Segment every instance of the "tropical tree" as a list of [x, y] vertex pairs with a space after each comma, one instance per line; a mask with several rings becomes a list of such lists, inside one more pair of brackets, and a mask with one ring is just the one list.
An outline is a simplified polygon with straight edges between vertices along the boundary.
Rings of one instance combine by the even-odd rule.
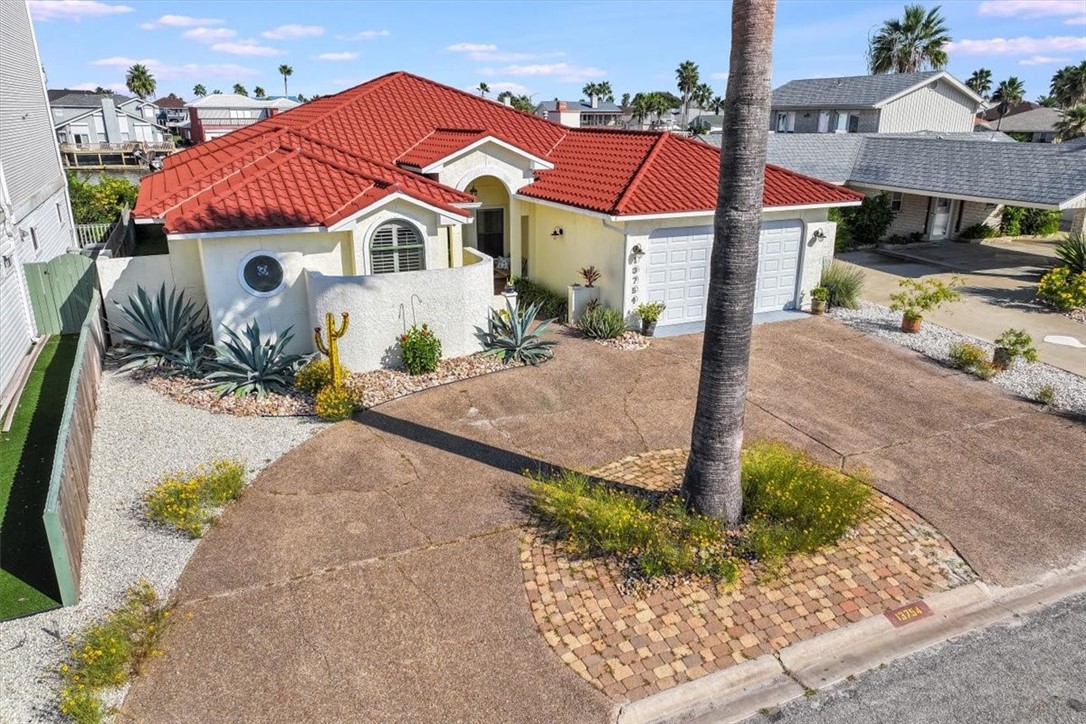
[[517, 95], [508, 90], [500, 92], [496, 98], [498, 102], [505, 103], [518, 110], [529, 113], [534, 113], [535, 107], [529, 95]]
[[628, 106], [630, 102], [631, 97], [630, 93], [627, 92], [622, 94], [621, 101], [621, 106], [624, 108]]
[[99, 95], [110, 95], [111, 91], [101, 86], [97, 86], [94, 91], [94, 94]]
[[992, 74], [990, 69], [985, 68], [981, 68], [973, 72], [965, 83], [968, 87], [983, 98], [987, 99], [992, 86]]
[[490, 86], [485, 82], [480, 82], [477, 87], [477, 89], [480, 95], [485, 98], [490, 91]]
[[198, 97], [203, 97], [208, 94], [206, 88], [203, 84], [197, 83], [193, 88], [193, 94]]
[[1053, 76], [1051, 81], [1050, 92], [1057, 105], [1063, 108], [1071, 108], [1086, 101], [1086, 61], [1082, 61], [1079, 65], [1069, 65], [1057, 71]]
[[284, 89], [284, 95], [289, 95], [288, 88], [288, 79], [293, 73], [292, 67], [286, 64], [281, 64], [278, 68], [279, 74], [283, 77]]
[[689, 457], [682, 486], [683, 497], [694, 511], [725, 521], [730, 527], [740, 524], [742, 513], [740, 467], [760, 233], [771, 96], [771, 61], [775, 0], [734, 0], [732, 4], [730, 72], [726, 93], [718, 191], [698, 392]]
[[694, 90], [691, 96], [691, 100], [699, 109], [704, 110], [710, 107], [714, 94], [711, 86], [707, 83], [700, 83]]
[[929, 69], [943, 69], [948, 63], [946, 46], [952, 39], [938, 5], [927, 11], [922, 5], [905, 5], [903, 18], [887, 19], [869, 41], [868, 59], [870, 72], [876, 74], [895, 72], [911, 73]]
[[677, 87], [682, 95], [683, 121], [683, 125], [685, 128], [688, 122], [689, 103], [691, 95], [697, 87], [700, 81], [699, 68], [693, 61], [687, 60], [680, 63], [676, 70]]
[[1056, 123], [1055, 128], [1057, 132], [1057, 140], [1061, 142], [1086, 135], [1086, 103], [1082, 103], [1064, 111], [1060, 120]]
[[1056, 100], [1050, 95], [1042, 95], [1038, 96], [1035, 102], [1039, 105], [1043, 107], [1053, 108], [1057, 106]]
[[653, 111], [650, 94], [642, 93], [637, 93], [633, 98], [629, 105], [631, 114], [641, 124], [652, 115]]
[[716, 96], [712, 98], [709, 105], [713, 108], [714, 114], [719, 115], [721, 114], [721, 111], [724, 105], [724, 97]]
[[241, 83], [236, 83], [233, 87], [232, 92], [237, 95], [248, 96], [248, 92], [246, 88]]
[[262, 99], [266, 98], [266, 91], [260, 86], [255, 86], [253, 90], [253, 94], [256, 99]]
[[1012, 107], [1022, 102], [1025, 92], [1024, 83], [1014, 75], [1006, 80], [1001, 81], [992, 94], [990, 100], [997, 104], [998, 117], [997, 130], [999, 130], [1002, 119]]
[[223, 93], [220, 89], [216, 89], [212, 91], [212, 95], [218, 95]]
[[127, 89], [141, 99], [145, 99], [154, 94], [157, 83], [147, 68], [148, 67], [138, 63], [131, 66], [126, 73], [126, 85]]

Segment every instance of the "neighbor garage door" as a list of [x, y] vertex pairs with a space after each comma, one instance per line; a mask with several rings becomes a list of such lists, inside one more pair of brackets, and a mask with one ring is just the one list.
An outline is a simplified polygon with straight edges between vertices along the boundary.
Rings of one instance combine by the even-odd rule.
[[[650, 235], [648, 259], [648, 301], [664, 301], [667, 307], [660, 325], [703, 322], [709, 274], [708, 267], [712, 236], [712, 227], [679, 227], [657, 230]], [[803, 225], [799, 220], [765, 222], [762, 226], [755, 307], [756, 312], [777, 311], [794, 307]]]

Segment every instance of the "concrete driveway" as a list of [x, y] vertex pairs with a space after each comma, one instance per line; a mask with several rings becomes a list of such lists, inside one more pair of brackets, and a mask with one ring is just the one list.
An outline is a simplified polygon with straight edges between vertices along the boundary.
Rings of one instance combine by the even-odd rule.
[[[604, 722], [615, 705], [559, 661], [537, 631], [526, 600], [517, 543], [524, 470], [550, 464], [587, 469], [645, 450], [685, 447], [689, 440], [701, 336], [658, 339], [648, 350], [623, 353], [583, 339], [563, 338], [553, 362], [448, 385], [390, 403], [323, 431], [270, 466], [223, 516], [197, 550], [179, 583], [177, 615], [159, 656], [135, 679], [121, 721]], [[747, 421], [748, 437], [782, 439], [833, 465], [870, 467], [883, 491], [904, 501], [942, 530], [986, 580], [1017, 583], [1078, 559], [1086, 548], [1086, 480], [1079, 453], [1086, 448], [1086, 427], [1049, 414], [983, 383], [822, 317], [756, 328]]]
[[857, 251], [838, 255], [839, 259], [863, 268], [867, 277], [863, 298], [885, 305], [890, 305], [890, 295], [899, 291], [898, 282], [901, 278], [938, 278], [946, 281], [956, 274], [963, 279], [963, 300], [927, 315], [928, 319], [948, 328], [993, 342], [1002, 332], [1011, 327], [1025, 329], [1033, 338], [1042, 361], [1086, 377], [1086, 350], [1042, 341], [1048, 335], [1070, 336], [1086, 344], [1086, 327], [1034, 301], [1037, 281], [1055, 262], [1053, 242], [1012, 241], [977, 244], [945, 243], [927, 246], [906, 247], [887, 251]]

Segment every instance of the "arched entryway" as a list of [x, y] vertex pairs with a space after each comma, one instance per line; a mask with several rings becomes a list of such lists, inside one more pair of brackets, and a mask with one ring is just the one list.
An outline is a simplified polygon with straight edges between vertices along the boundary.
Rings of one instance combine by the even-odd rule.
[[496, 259], [510, 257], [510, 194], [502, 181], [493, 176], [480, 176], [467, 185], [467, 191], [475, 197], [481, 205], [475, 212], [475, 221], [465, 231], [465, 245], [472, 247]]

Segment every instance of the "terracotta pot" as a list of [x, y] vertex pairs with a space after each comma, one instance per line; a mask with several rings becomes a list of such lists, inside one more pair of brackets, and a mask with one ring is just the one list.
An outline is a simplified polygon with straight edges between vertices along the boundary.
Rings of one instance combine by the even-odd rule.
[[1005, 347], [996, 347], [994, 351], [992, 364], [996, 369], [1005, 370], [1009, 368], [1013, 361], [1013, 355], [1010, 349]]
[[815, 315], [821, 315], [825, 313], [828, 305], [827, 300], [821, 299], [812, 299], [811, 306], [811, 312]]
[[921, 330], [922, 318], [903, 315], [901, 326], [901, 331], [908, 333], [917, 333]]
[[648, 337], [653, 337], [657, 323], [656, 321], [651, 321], [641, 320], [641, 331], [642, 335]]

